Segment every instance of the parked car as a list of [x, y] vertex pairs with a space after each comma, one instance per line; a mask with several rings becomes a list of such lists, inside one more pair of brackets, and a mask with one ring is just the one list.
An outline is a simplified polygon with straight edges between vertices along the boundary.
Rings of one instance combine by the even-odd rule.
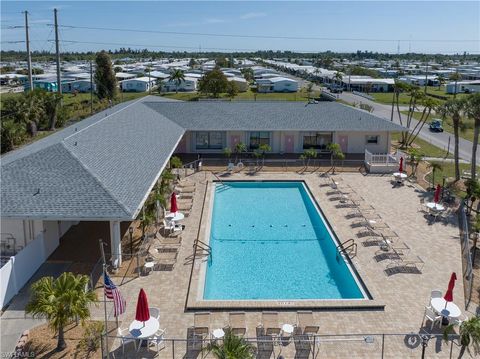
[[341, 86], [335, 85], [331, 85], [327, 88], [331, 91], [329, 92], [336, 93], [341, 93], [343, 92], [343, 88]]
[[443, 132], [444, 130], [442, 124], [442, 120], [438, 119], [435, 119], [430, 123], [429, 128], [432, 132]]

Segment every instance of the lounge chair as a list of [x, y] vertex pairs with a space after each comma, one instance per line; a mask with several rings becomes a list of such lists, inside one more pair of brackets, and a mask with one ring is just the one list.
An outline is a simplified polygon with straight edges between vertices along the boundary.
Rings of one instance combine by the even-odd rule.
[[[295, 359], [309, 359], [312, 348], [311, 340], [309, 334], [303, 334], [300, 328], [295, 328], [293, 335], [293, 340], [295, 348]], [[312, 356], [315, 357], [315, 355]]]
[[389, 263], [384, 271], [387, 276], [390, 276], [396, 274], [422, 274], [422, 270], [425, 263], [419, 256], [414, 256], [416, 257], [408, 258], [392, 259], [390, 263]]
[[302, 330], [302, 334], [313, 335], [317, 333], [319, 329], [319, 326], [314, 323], [313, 316], [313, 312], [311, 311], [297, 311], [297, 327], [301, 328]]
[[262, 321], [261, 325], [264, 329], [265, 331], [265, 335], [280, 335], [281, 331], [278, 320], [278, 313], [276, 312], [262, 312]]
[[198, 313], [194, 313], [194, 333], [197, 335], [201, 335], [204, 339], [207, 338], [210, 332], [210, 319], [211, 313], [209, 312], [196, 312]]
[[178, 230], [176, 233], [178, 235], [174, 236], [169, 236], [165, 237], [161, 235], [161, 234], [157, 232], [156, 235], [156, 240], [155, 245], [157, 248], [165, 246], [180, 246], [182, 241], [182, 236]]
[[245, 316], [245, 312], [231, 312], [233, 313], [229, 313], [229, 326], [232, 333], [232, 334], [240, 336], [245, 336], [246, 332]]

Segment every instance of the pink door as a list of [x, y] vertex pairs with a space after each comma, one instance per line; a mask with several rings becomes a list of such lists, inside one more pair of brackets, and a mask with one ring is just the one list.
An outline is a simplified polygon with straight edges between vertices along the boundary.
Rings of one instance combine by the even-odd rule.
[[293, 153], [294, 151], [294, 136], [292, 135], [285, 135], [284, 142], [285, 140], [285, 153]]
[[186, 140], [185, 135], [178, 144], [177, 149], [176, 147], [175, 153], [186, 153]]
[[348, 151], [348, 136], [344, 135], [341, 135], [338, 137], [340, 146], [343, 153], [347, 153]]
[[230, 138], [230, 146], [233, 150], [237, 144], [240, 143], [240, 136], [236, 135], [232, 135]]

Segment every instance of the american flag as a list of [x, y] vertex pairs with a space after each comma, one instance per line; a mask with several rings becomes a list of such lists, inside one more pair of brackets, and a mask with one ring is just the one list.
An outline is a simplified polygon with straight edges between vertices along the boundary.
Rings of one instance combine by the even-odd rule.
[[118, 289], [114, 284], [106, 273], [104, 273], [104, 288], [105, 296], [109, 299], [113, 299], [114, 307], [114, 316], [116, 317], [124, 313], [126, 309], [126, 302]]

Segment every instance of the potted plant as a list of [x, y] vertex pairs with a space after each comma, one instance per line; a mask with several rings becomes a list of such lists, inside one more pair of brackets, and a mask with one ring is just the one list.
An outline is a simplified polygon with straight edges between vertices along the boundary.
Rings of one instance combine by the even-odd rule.
[[[473, 350], [473, 354], [476, 355], [480, 354], [480, 317], [474, 316], [467, 320], [462, 323], [459, 328], [459, 339], [461, 347], [459, 358], [463, 356], [465, 351], [467, 351], [471, 354], [470, 348], [474, 349]], [[443, 334], [444, 340], [448, 341], [448, 337], [454, 330], [454, 326], [457, 324], [450, 324], [445, 330]]]
[[235, 336], [232, 332], [230, 328], [225, 329], [225, 334], [222, 341], [213, 341], [204, 348], [204, 352], [212, 354], [215, 358], [220, 359], [254, 359], [255, 348], [252, 344], [248, 343], [243, 337]]

